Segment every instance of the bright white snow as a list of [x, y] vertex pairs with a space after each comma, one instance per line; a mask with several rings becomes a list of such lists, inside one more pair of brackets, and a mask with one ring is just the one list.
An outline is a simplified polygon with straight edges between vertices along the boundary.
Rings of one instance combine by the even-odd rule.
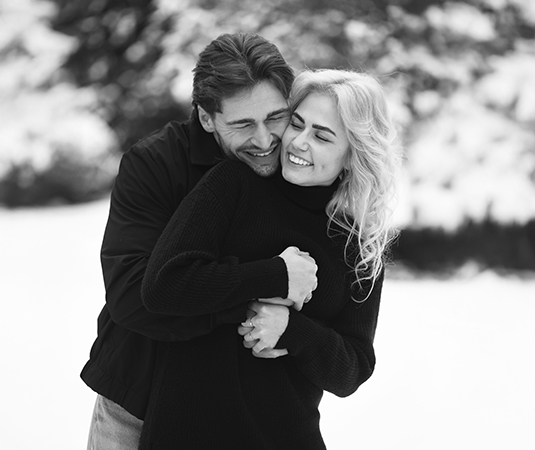
[[[449, 281], [425, 280], [387, 280], [376, 342], [378, 361], [375, 374], [358, 392], [345, 400], [326, 395], [322, 404], [322, 427], [329, 449], [412, 450], [534, 449], [533, 425], [535, 418], [535, 281], [498, 277], [490, 272]], [[2, 365], [0, 386], [2, 435], [2, 450], [47, 449], [84, 449], [95, 394], [79, 379], [79, 373], [86, 360], [96, 332], [96, 320], [103, 303], [104, 293], [99, 264], [99, 249], [109, 203], [105, 200], [86, 205], [10, 211], [0, 210], [0, 263], [3, 320], [0, 343]]]

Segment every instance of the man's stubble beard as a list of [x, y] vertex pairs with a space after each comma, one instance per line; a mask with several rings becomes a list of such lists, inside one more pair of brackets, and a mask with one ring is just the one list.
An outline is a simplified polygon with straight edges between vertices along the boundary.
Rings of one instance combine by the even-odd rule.
[[[219, 134], [215, 129], [213, 132], [214, 138], [222, 150], [224, 154], [228, 159], [241, 161], [245, 163], [258, 175], [262, 177], [268, 177], [273, 175], [277, 170], [280, 164], [280, 154], [281, 140], [279, 139], [275, 149], [273, 150], [278, 154], [274, 164], [254, 164], [256, 165], [251, 164], [249, 159], [244, 160], [236, 155], [249, 149], [254, 150], [260, 150], [256, 147], [250, 147], [238, 148], [235, 152], [231, 151]], [[252, 155], [251, 158], [255, 158]]]

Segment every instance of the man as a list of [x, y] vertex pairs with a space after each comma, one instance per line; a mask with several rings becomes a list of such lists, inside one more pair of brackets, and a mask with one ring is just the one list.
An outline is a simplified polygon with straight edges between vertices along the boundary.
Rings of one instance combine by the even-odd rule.
[[[261, 176], [272, 175], [278, 166], [280, 140], [289, 120], [287, 101], [294, 75], [275, 46], [259, 36], [247, 34], [218, 36], [201, 54], [194, 70], [193, 111], [188, 123], [172, 122], [134, 145], [123, 157], [112, 194], [109, 216], [102, 245], [101, 258], [106, 290], [106, 303], [98, 319], [98, 336], [91, 350], [90, 358], [80, 374], [84, 382], [98, 394], [90, 432], [88, 449], [133, 449], [137, 447], [150, 392], [157, 342], [186, 340], [207, 334], [219, 325], [226, 323], [240, 323], [246, 319], [246, 306], [197, 317], [181, 317], [151, 314], [143, 306], [140, 290], [148, 259], [160, 235], [178, 205], [208, 169], [226, 157], [242, 160]], [[296, 249], [280, 255], [288, 267], [289, 292], [310, 292], [315, 281], [315, 263]]]

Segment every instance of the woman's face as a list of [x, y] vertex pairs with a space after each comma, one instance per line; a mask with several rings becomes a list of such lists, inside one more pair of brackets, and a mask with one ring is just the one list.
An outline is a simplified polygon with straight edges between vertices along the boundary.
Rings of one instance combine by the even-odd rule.
[[335, 100], [326, 94], [311, 93], [302, 101], [293, 114], [289, 124], [282, 138], [282, 145], [281, 160], [283, 177], [289, 182], [300, 186], [331, 185], [343, 169], [349, 150], [349, 143], [344, 129], [339, 120]]

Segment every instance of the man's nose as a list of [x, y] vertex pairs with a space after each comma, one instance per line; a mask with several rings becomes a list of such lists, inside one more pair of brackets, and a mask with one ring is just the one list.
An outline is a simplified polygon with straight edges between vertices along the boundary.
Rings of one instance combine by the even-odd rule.
[[271, 132], [263, 123], [257, 126], [254, 134], [252, 140], [253, 145], [266, 151], [271, 145], [272, 141]]

